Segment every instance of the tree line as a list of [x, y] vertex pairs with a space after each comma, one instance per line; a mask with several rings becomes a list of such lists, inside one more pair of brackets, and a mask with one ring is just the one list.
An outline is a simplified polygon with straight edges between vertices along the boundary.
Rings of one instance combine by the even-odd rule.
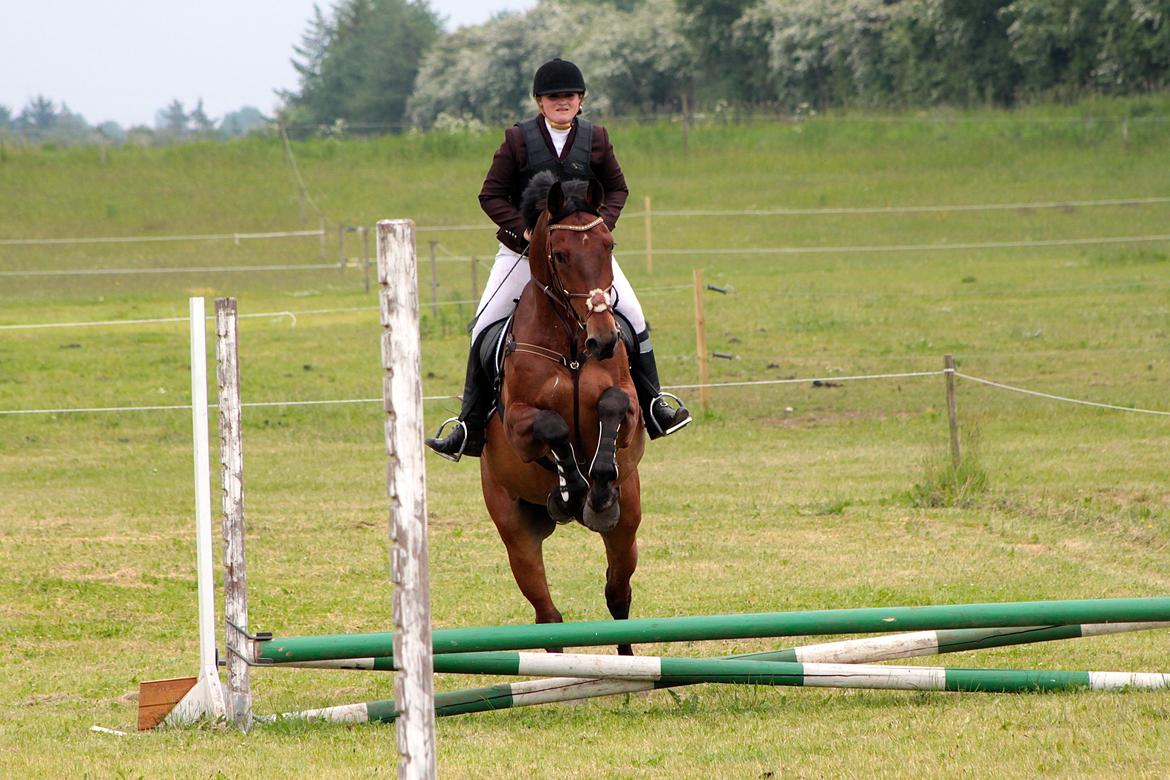
[[200, 139], [221, 140], [240, 136], [271, 126], [271, 120], [254, 107], [245, 106], [218, 119], [207, 116], [201, 98], [189, 111], [178, 98], [156, 112], [153, 126], [137, 125], [125, 128], [113, 120], [91, 125], [78, 113], [74, 112], [64, 103], [58, 105], [48, 97], [36, 95], [15, 116], [8, 106], [0, 105], [0, 138], [9, 133], [34, 142], [66, 145], [102, 143], [150, 145]]
[[600, 115], [637, 115], [726, 108], [766, 108], [781, 112], [836, 108], [900, 108], [940, 106], [1011, 106], [1036, 100], [1069, 99], [1095, 94], [1128, 95], [1163, 90], [1170, 84], [1170, 0], [595, 0], [587, 5], [563, 0], [541, 0], [529, 12], [498, 15], [487, 23], [443, 34], [439, 17], [424, 0], [340, 0], [327, 15], [317, 7], [293, 59], [301, 81], [298, 90], [284, 93], [283, 122], [335, 131], [498, 125], [531, 113], [530, 80], [538, 65], [556, 55], [578, 62], [587, 76], [589, 110]]

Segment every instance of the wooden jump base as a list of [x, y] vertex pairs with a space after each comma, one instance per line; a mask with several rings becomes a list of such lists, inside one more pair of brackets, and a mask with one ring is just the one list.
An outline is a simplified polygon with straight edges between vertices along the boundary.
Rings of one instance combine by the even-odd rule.
[[[1097, 623], [1170, 621], [1170, 597], [1151, 598], [1016, 602], [938, 606], [873, 608], [638, 619], [494, 627], [439, 629], [432, 632], [434, 653], [512, 650], [685, 641], [927, 630]], [[253, 643], [253, 662], [262, 664], [393, 656], [393, 633], [377, 633], [286, 638]]]

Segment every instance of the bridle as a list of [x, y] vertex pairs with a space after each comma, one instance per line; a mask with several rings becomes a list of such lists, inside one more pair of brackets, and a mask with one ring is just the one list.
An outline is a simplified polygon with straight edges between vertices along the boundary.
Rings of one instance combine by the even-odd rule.
[[[612, 282], [607, 289], [596, 288], [586, 293], [573, 292], [567, 289], [552, 258], [550, 235], [553, 230], [565, 230], [584, 233], [604, 223], [600, 215], [589, 223], [581, 225], [555, 223], [547, 225], [545, 236], [545, 263], [552, 278], [552, 285], [547, 285], [533, 278], [532, 282], [552, 301], [554, 313], [563, 326], [570, 345], [570, 354], [566, 355], [539, 345], [516, 341], [511, 337], [507, 346], [507, 352], [524, 352], [549, 359], [570, 369], [574, 377], [574, 387], [576, 391], [576, 374], [583, 360], [589, 356], [589, 352], [579, 355], [577, 344], [579, 336], [586, 328], [589, 317], [612, 310], [616, 302]], [[587, 303], [587, 312], [583, 317], [572, 304], [574, 299], [585, 299]], [[563, 309], [572, 317], [572, 321], [561, 313]]]
[[[545, 262], [556, 286], [555, 291], [543, 284], [536, 282], [547, 295], [569, 312], [576, 321], [578, 332], [585, 327], [589, 317], [613, 309], [613, 284], [606, 289], [595, 288], [586, 293], [573, 292], [567, 289], [552, 258], [550, 235], [553, 230], [563, 230], [584, 233], [604, 223], [602, 216], [598, 216], [592, 221], [583, 225], [572, 225], [560, 223], [547, 225], [545, 242], [546, 252]], [[587, 303], [587, 312], [583, 317], [572, 304], [573, 299], [585, 299]]]

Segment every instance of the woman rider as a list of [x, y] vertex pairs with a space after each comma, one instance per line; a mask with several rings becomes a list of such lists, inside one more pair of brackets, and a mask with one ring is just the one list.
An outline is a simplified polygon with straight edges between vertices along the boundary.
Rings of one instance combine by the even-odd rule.
[[[479, 196], [481, 207], [497, 226], [500, 245], [471, 330], [471, 346], [460, 415], [443, 423], [435, 437], [425, 443], [439, 455], [457, 461], [462, 454], [480, 456], [485, 440], [486, 419], [494, 399], [479, 360], [479, 339], [495, 323], [509, 316], [531, 276], [525, 255], [530, 237], [519, 209], [523, 190], [536, 173], [549, 169], [562, 180], [597, 178], [606, 196], [599, 212], [612, 231], [629, 193], [605, 129], [578, 116], [586, 89], [582, 73], [575, 64], [558, 58], [544, 63], [534, 74], [533, 93], [540, 114], [506, 129], [504, 142], [495, 154]], [[653, 440], [686, 426], [693, 419], [678, 398], [661, 392], [648, 326], [635, 293], [614, 258], [613, 267], [616, 311], [627, 319], [636, 333], [637, 348], [631, 358], [631, 368], [647, 430]], [[446, 437], [439, 438], [448, 423], [458, 423]], [[678, 403], [674, 407], [665, 399], [669, 397]]]

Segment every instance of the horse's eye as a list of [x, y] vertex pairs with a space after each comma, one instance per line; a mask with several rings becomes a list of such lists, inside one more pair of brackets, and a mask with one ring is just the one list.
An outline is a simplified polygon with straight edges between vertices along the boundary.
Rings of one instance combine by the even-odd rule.
[[552, 258], [556, 263], [560, 264], [564, 264], [567, 260], [567, 256], [564, 252], [557, 250], [552, 253]]

